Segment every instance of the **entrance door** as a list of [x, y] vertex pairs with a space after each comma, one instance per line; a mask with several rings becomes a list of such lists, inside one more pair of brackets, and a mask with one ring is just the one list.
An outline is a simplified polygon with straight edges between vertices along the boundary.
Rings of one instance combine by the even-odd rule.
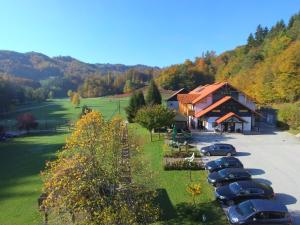
[[235, 130], [235, 123], [233, 122], [229, 122], [231, 123], [228, 123], [229, 132], [234, 132]]

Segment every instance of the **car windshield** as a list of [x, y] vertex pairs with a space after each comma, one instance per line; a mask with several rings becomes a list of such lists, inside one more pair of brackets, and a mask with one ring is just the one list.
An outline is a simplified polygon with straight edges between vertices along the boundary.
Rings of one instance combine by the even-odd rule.
[[237, 209], [238, 213], [244, 216], [248, 216], [252, 214], [252, 213], [256, 211], [256, 210], [253, 205], [250, 201], [246, 201], [241, 203], [237, 206]]
[[217, 165], [221, 165], [224, 164], [224, 159], [220, 158], [220, 159], [215, 160], [215, 162]]
[[236, 193], [240, 193], [242, 191], [242, 187], [236, 182], [229, 184], [229, 187], [232, 192], [238, 194]]
[[221, 177], [227, 177], [228, 173], [225, 169], [223, 170], [221, 170], [218, 172]]

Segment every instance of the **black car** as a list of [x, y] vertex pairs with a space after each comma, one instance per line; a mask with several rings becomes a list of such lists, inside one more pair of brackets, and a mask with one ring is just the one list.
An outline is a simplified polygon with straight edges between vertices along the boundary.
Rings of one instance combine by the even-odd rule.
[[268, 224], [272, 225], [276, 224], [287, 225], [291, 225], [292, 223], [291, 217], [286, 206], [278, 202], [271, 200], [254, 199], [256, 200], [248, 200], [241, 203], [235, 206], [229, 208], [227, 216], [230, 224], [235, 225], [259, 225]]
[[244, 169], [242, 168], [225, 168], [227, 169], [223, 169], [217, 172], [210, 173], [208, 176], [208, 182], [214, 186], [217, 187], [230, 183], [241, 180], [250, 180], [251, 178], [251, 174]]
[[205, 168], [207, 170], [210, 172], [215, 172], [225, 168], [243, 168], [243, 164], [240, 161], [240, 160], [234, 157], [222, 157], [222, 158], [206, 163]]
[[211, 155], [220, 156], [231, 156], [236, 154], [236, 150], [235, 147], [229, 144], [219, 143], [208, 146], [202, 147], [200, 151], [201, 153], [202, 154], [206, 156], [213, 156]]
[[216, 199], [225, 204], [230, 205], [236, 204], [246, 200], [253, 199], [270, 199], [274, 197], [274, 192], [271, 186], [251, 180], [246, 180], [248, 181], [241, 181], [235, 182], [225, 186], [219, 187], [215, 190]]

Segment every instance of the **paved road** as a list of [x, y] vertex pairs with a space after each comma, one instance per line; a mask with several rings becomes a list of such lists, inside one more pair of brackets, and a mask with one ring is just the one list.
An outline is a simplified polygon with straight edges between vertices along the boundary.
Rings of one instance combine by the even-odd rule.
[[[274, 131], [268, 128], [263, 134], [257, 135], [227, 134], [219, 135], [195, 133], [194, 135], [198, 148], [216, 142], [221, 142], [233, 144], [239, 152], [238, 157], [253, 176], [254, 178], [272, 185], [273, 188], [276, 194], [276, 199], [287, 206], [293, 217], [294, 224], [300, 224], [300, 139], [286, 132]], [[219, 157], [208, 157], [210, 158], [205, 160], [211, 160]]]

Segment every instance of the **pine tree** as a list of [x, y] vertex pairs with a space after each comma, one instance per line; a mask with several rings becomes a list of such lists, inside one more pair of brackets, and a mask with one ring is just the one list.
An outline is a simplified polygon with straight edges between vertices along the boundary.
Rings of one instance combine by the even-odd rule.
[[155, 80], [151, 80], [150, 83], [147, 94], [146, 98], [146, 102], [148, 105], [161, 104], [162, 99], [161, 96], [160, 92], [155, 82], [153, 81]]
[[125, 108], [125, 110], [127, 114], [127, 118], [129, 122], [133, 122], [134, 119], [136, 115], [137, 111], [145, 105], [145, 101], [143, 93], [140, 91], [138, 92], [134, 92], [131, 97], [129, 101], [129, 103], [128, 107]]
[[137, 96], [137, 104], [139, 107], [140, 109], [141, 107], [146, 105], [144, 96], [142, 91], [138, 91]]
[[254, 37], [252, 33], [251, 32], [247, 40], [247, 45], [250, 49], [251, 48], [256, 46], [256, 42]]

